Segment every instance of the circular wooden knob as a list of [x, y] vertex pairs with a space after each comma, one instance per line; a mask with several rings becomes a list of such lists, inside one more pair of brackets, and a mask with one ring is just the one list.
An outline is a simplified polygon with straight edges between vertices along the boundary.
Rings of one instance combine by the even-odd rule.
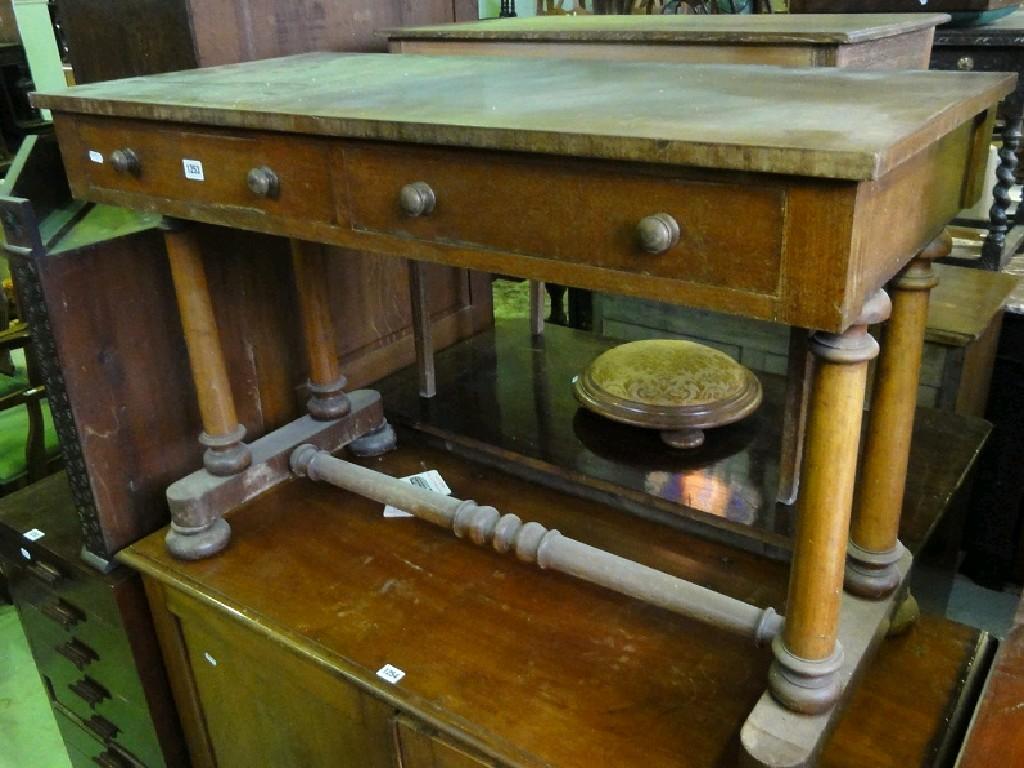
[[676, 221], [671, 215], [664, 213], [656, 213], [642, 219], [636, 229], [639, 246], [646, 252], [653, 254], [661, 254], [666, 252], [678, 243], [680, 236], [680, 227]]
[[137, 155], [131, 148], [124, 148], [113, 151], [110, 157], [111, 165], [117, 172], [135, 175], [139, 174], [141, 170], [141, 165]]
[[404, 185], [400, 192], [400, 207], [408, 216], [420, 216], [432, 213], [436, 205], [436, 197], [434, 192], [427, 183], [419, 181]]
[[261, 166], [250, 170], [247, 177], [247, 183], [248, 187], [253, 194], [260, 197], [269, 198], [275, 198], [279, 195], [280, 181], [276, 173], [270, 168], [266, 166]]

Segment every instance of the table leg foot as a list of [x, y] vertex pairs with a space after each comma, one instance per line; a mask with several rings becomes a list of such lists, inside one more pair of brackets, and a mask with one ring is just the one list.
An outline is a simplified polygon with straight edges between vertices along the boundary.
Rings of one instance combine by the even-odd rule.
[[350, 443], [348, 447], [355, 456], [366, 457], [378, 456], [393, 450], [397, 447], [397, 438], [393, 428], [385, 419], [380, 427]]
[[167, 549], [175, 557], [185, 560], [196, 560], [208, 558], [222, 551], [229, 543], [231, 532], [229, 524], [222, 518], [218, 518], [208, 525], [200, 528], [192, 528], [180, 526], [173, 522], [165, 538]]
[[872, 599], [878, 599], [891, 593], [899, 583], [901, 578], [897, 565], [901, 559], [905, 550], [902, 544], [897, 541], [897, 545], [885, 552], [876, 552], [867, 550], [850, 541], [847, 547], [847, 561], [845, 566], [844, 585], [847, 591], [857, 596]]
[[843, 662], [843, 652], [841, 644], [836, 642], [832, 655], [826, 659], [811, 660], [798, 657], [786, 648], [782, 635], [777, 635], [772, 642], [774, 658], [769, 673], [769, 686], [773, 697], [789, 710], [803, 714], [816, 715], [829, 711], [838, 699], [841, 690], [838, 674]]
[[340, 376], [332, 383], [320, 385], [310, 381], [308, 385], [311, 395], [306, 404], [308, 414], [318, 421], [331, 421], [347, 415], [351, 409], [351, 403], [344, 389], [347, 383], [346, 377]]
[[245, 428], [240, 423], [233, 431], [223, 435], [211, 435], [205, 432], [201, 433], [199, 441], [206, 449], [203, 458], [204, 467], [212, 474], [218, 476], [227, 476], [235, 474], [249, 467], [253, 461], [249, 446], [242, 442], [245, 434]]
[[920, 617], [920, 608], [913, 594], [908, 590], [903, 598], [899, 603], [892, 615], [886, 637], [893, 637], [901, 635], [910, 630], [917, 622]]

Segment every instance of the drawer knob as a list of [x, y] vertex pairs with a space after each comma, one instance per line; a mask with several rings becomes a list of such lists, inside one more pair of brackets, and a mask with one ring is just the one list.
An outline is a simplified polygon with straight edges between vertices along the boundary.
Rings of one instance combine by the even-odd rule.
[[261, 166], [250, 170], [247, 177], [247, 183], [248, 187], [252, 193], [260, 197], [269, 198], [273, 199], [278, 197], [280, 186], [280, 180], [276, 173], [270, 168], [266, 166]]
[[680, 227], [676, 221], [671, 215], [664, 213], [656, 213], [643, 218], [639, 223], [636, 230], [639, 245], [646, 252], [653, 254], [661, 254], [666, 252], [678, 243], [680, 236]]
[[400, 207], [409, 216], [419, 216], [429, 214], [435, 209], [436, 203], [435, 193], [427, 183], [419, 181], [404, 185], [400, 192]]
[[957, 69], [961, 71], [974, 71], [975, 63], [973, 56], [963, 56], [958, 59], [957, 64]]
[[141, 163], [136, 153], [131, 148], [124, 148], [113, 151], [111, 155], [111, 164], [117, 172], [125, 174], [138, 175], [141, 171]]

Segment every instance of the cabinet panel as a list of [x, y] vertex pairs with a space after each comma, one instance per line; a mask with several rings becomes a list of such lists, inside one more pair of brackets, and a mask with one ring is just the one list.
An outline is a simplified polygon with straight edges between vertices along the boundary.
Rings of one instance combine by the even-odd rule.
[[392, 737], [390, 730], [391, 708], [362, 694], [354, 686], [281, 648], [273, 638], [263, 637], [177, 594], [171, 596], [168, 603], [179, 618], [193, 676], [218, 768], [251, 768], [257, 765], [346, 768], [394, 768]]
[[443, 736], [432, 734], [427, 728], [413, 720], [403, 717], [398, 717], [394, 724], [399, 754], [399, 768], [494, 768], [495, 764], [478, 759], [450, 742]]

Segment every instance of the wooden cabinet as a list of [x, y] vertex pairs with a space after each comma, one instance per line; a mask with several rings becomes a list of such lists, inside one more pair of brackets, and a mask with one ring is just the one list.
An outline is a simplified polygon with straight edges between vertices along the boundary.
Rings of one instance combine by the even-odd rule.
[[[167, 554], [160, 534], [136, 543], [120, 556], [143, 571], [154, 619], [196, 766], [391, 768], [717, 768], [734, 764], [735, 733], [764, 684], [768, 655], [692, 621], [486, 550], [415, 519], [383, 518], [381, 504], [298, 479], [228, 516], [235, 535], [228, 549], [211, 560], [183, 563]], [[939, 619], [925, 619], [904, 638], [886, 640], [819, 763], [820, 768], [935, 766], [966, 725], [956, 707], [975, 693], [992, 645], [982, 633]], [[488, 503], [506, 503], [522, 514], [658, 567], [763, 603], [785, 595], [785, 565], [509, 476], [431, 447], [425, 439], [403, 433], [398, 451], [369, 463], [394, 476], [436, 468], [456, 493]], [[908, 501], [938, 515], [946, 504], [931, 489]], [[387, 663], [406, 673], [399, 679], [378, 674]]]
[[173, 768], [186, 766], [185, 746], [168, 694], [167, 685], [139, 576], [122, 567], [105, 576], [79, 562], [82, 540], [66, 477], [61, 472], [0, 501], [0, 564], [7, 579], [35, 662], [44, 683], [73, 764], [119, 768]]

